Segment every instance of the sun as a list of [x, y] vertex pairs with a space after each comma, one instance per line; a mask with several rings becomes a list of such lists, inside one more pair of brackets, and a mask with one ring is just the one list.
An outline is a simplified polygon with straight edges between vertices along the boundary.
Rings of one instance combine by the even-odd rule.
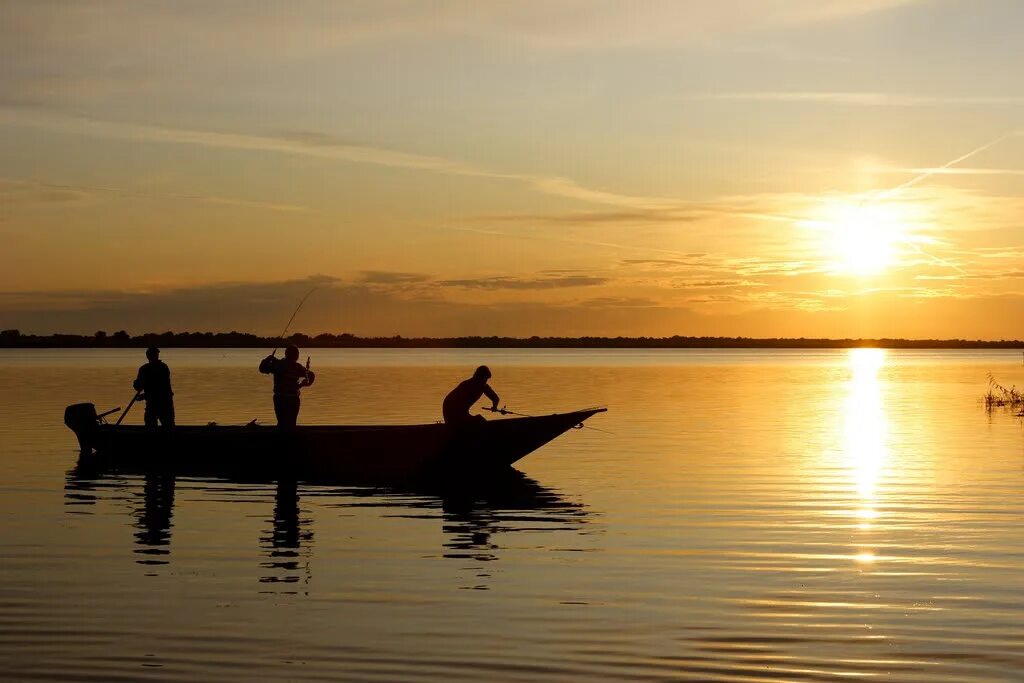
[[877, 207], [850, 206], [841, 208], [833, 225], [830, 238], [833, 254], [841, 270], [862, 276], [880, 273], [892, 265], [894, 259], [899, 227], [891, 213]]
[[831, 272], [866, 277], [880, 274], [894, 266], [898, 260], [900, 249], [908, 240], [907, 216], [903, 206], [880, 203], [834, 202], [821, 207], [816, 220], [808, 221], [807, 225], [819, 231], [821, 237], [820, 250]]

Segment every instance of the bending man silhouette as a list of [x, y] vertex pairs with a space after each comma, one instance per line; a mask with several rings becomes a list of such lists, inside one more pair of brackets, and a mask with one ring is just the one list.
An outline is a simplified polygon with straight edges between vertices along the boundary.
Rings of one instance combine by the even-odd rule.
[[285, 348], [285, 357], [279, 360], [273, 353], [261, 361], [259, 368], [260, 373], [273, 375], [274, 381], [273, 403], [278, 426], [284, 429], [291, 429], [296, 426], [300, 405], [300, 389], [312, 385], [315, 379], [315, 374], [299, 363], [299, 349], [292, 344]]
[[463, 381], [454, 388], [444, 399], [442, 410], [445, 422], [449, 424], [462, 424], [485, 421], [482, 415], [470, 415], [468, 410], [485, 394], [492, 402], [491, 410], [497, 410], [499, 402], [499, 397], [487, 383], [491, 376], [491, 372], [487, 366], [479, 366], [471, 378]]
[[140, 367], [133, 385], [136, 391], [142, 394], [139, 398], [146, 401], [144, 420], [146, 426], [152, 428], [159, 426], [170, 429], [174, 426], [175, 417], [169, 367], [165, 363], [159, 360], [160, 349], [154, 346], [147, 348], [146, 354], [148, 362]]

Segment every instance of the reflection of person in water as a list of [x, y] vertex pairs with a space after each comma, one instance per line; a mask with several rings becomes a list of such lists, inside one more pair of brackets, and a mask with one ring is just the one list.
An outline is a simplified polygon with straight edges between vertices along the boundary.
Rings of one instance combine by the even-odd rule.
[[498, 410], [499, 397], [487, 383], [492, 374], [487, 366], [481, 366], [476, 369], [473, 376], [457, 385], [444, 399], [442, 411], [445, 422], [449, 424], [461, 424], [485, 421], [481, 415], [470, 415], [469, 410], [485, 394], [492, 402], [491, 410]]
[[171, 388], [170, 372], [168, 366], [159, 359], [160, 349], [154, 346], [148, 348], [146, 352], [148, 363], [140, 367], [136, 379], [133, 384], [135, 390], [141, 394], [139, 398], [146, 401], [144, 420], [147, 427], [154, 428], [159, 425], [165, 428], [172, 428], [174, 424], [173, 392]]
[[167, 564], [170, 551], [171, 532], [175, 489], [175, 478], [173, 474], [163, 473], [146, 473], [143, 493], [143, 504], [134, 511], [137, 530], [135, 534], [137, 546], [135, 552], [145, 557], [136, 560], [138, 564], [153, 565]]
[[259, 371], [264, 374], [271, 374], [274, 378], [274, 391], [273, 400], [278, 426], [285, 429], [295, 428], [300, 407], [300, 389], [312, 385], [315, 379], [314, 373], [299, 363], [299, 349], [292, 344], [285, 348], [285, 357], [281, 360], [272, 354], [261, 361]]
[[[264, 547], [268, 558], [260, 566], [274, 571], [269, 575], [263, 576], [258, 580], [262, 583], [296, 583], [302, 580], [299, 573], [301, 569], [300, 554], [304, 546], [308, 552], [314, 533], [307, 527], [309, 520], [301, 519], [297, 484], [295, 480], [281, 479], [277, 484], [271, 530], [261, 538], [261, 543]], [[306, 581], [310, 580], [308, 561], [306, 567]]]

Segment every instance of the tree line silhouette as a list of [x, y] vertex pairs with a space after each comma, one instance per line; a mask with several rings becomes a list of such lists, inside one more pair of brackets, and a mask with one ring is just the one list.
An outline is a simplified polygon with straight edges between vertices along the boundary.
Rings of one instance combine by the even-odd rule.
[[632, 348], [666, 349], [691, 348], [845, 348], [865, 347], [932, 349], [963, 348], [1024, 348], [1023, 340], [906, 339], [891, 338], [861, 339], [719, 337], [711, 336], [628, 337], [624, 336], [542, 337], [473, 336], [455, 337], [362, 337], [347, 333], [337, 334], [323, 333], [312, 336], [295, 332], [284, 339], [241, 332], [179, 332], [147, 333], [134, 336], [123, 330], [110, 334], [101, 330], [92, 335], [62, 334], [43, 335], [25, 334], [16, 329], [0, 330], [0, 348], [142, 348], [153, 346], [164, 348], [268, 348], [290, 343], [303, 348]]

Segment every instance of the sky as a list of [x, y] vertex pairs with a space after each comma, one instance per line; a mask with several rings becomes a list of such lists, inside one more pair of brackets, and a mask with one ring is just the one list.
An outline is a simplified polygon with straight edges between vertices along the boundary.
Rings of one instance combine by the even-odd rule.
[[292, 327], [298, 331], [376, 335], [708, 335], [770, 337], [1024, 338], [1024, 4], [1016, 0], [751, 0], [447, 2], [412, 1], [177, 2], [0, 0], [0, 327], [36, 333], [191, 330], [278, 333], [303, 295], [318, 286]]

